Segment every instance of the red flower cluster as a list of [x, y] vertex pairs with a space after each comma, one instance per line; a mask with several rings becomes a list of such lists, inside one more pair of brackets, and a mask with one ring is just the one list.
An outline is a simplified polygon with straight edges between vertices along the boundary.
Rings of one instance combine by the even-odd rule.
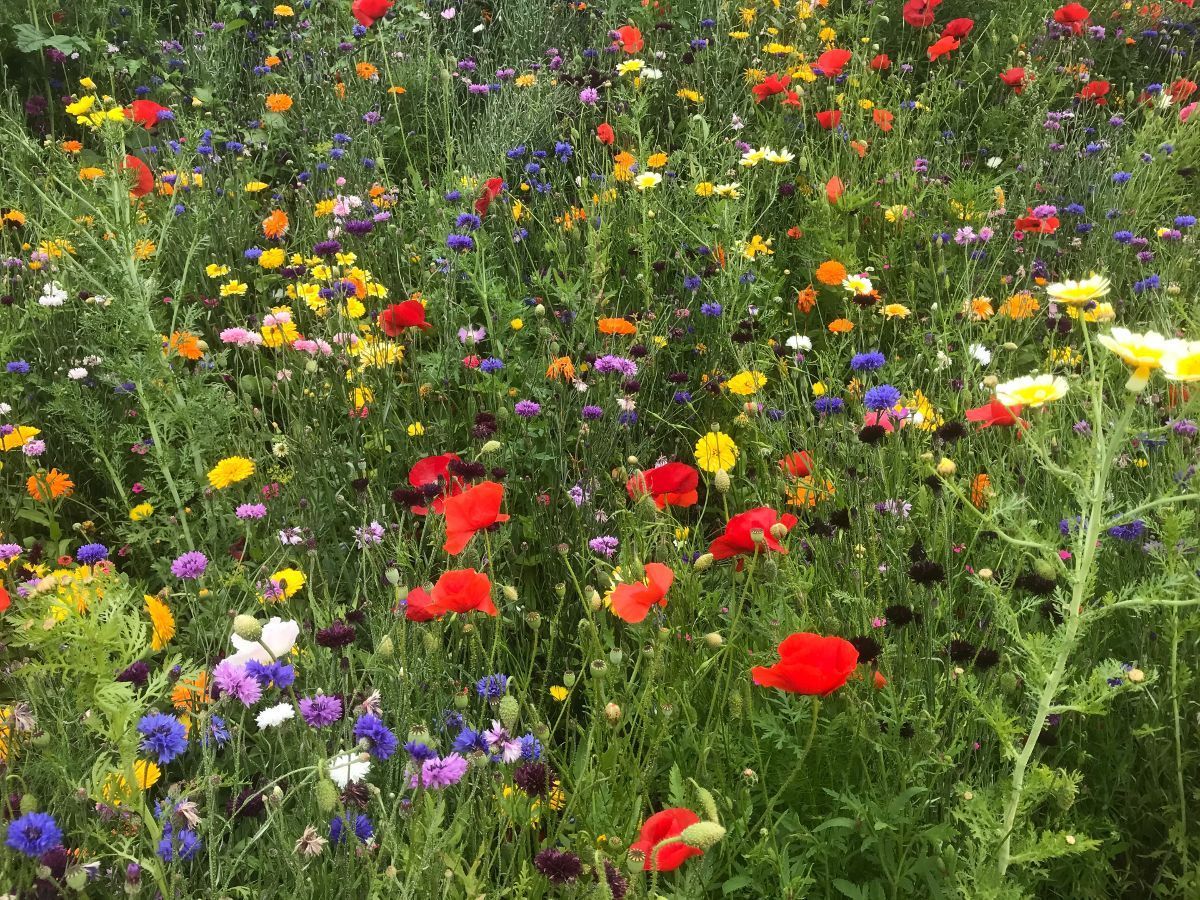
[[508, 521], [510, 516], [499, 512], [504, 493], [503, 485], [495, 482], [485, 481], [445, 500], [444, 507], [447, 537], [443, 549], [451, 555], [456, 555], [464, 549], [476, 532], [498, 523]]
[[628, 623], [640, 623], [644, 620], [653, 606], [658, 605], [665, 608], [667, 604], [665, 597], [674, 580], [674, 573], [668, 566], [658, 563], [645, 564], [646, 582], [624, 583], [617, 586], [613, 592], [611, 600], [613, 613]]
[[698, 501], [698, 491], [699, 474], [693, 467], [677, 462], [671, 462], [647, 471], [636, 473], [626, 482], [626, 489], [631, 499], [635, 501], [646, 495], [651, 496], [658, 509], [663, 509], [668, 505], [683, 508], [695, 505]]
[[780, 517], [776, 510], [769, 507], [759, 507], [733, 516], [727, 523], [724, 534], [711, 543], [709, 551], [717, 561], [741, 555], [753, 555], [761, 548], [765, 551], [773, 551], [786, 554], [787, 550], [772, 532], [773, 527], [781, 523], [787, 532], [797, 523], [797, 518], [789, 513]]
[[673, 871], [678, 868], [689, 858], [701, 855], [703, 851], [680, 842], [668, 844], [658, 852], [653, 852], [656, 846], [666, 840], [679, 837], [686, 828], [700, 822], [699, 816], [688, 808], [670, 808], [654, 814], [644, 823], [638, 840], [630, 844], [630, 851], [640, 854], [644, 859], [643, 870]]
[[428, 330], [432, 327], [425, 317], [425, 307], [420, 301], [411, 299], [397, 304], [390, 305], [380, 313], [379, 324], [382, 331], [390, 337], [397, 337], [410, 327], [416, 327], [422, 330]]
[[780, 661], [769, 667], [758, 666], [750, 670], [754, 684], [765, 687], [775, 687], [788, 692], [819, 696], [826, 696], [843, 685], [853, 672], [858, 662], [858, 650], [850, 642], [838, 637], [826, 637], [811, 633], [793, 633], [778, 646]]

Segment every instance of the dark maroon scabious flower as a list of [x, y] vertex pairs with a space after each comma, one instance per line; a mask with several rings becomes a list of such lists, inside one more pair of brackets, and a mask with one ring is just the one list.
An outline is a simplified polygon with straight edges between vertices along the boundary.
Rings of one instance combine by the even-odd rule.
[[534, 859], [535, 867], [554, 884], [562, 885], [574, 882], [582, 872], [582, 864], [580, 858], [575, 854], [569, 851], [558, 850], [553, 848], [547, 848], [537, 853]]
[[356, 629], [342, 620], [335, 620], [331, 625], [317, 632], [316, 638], [319, 645], [330, 649], [338, 649], [346, 647], [356, 639]]

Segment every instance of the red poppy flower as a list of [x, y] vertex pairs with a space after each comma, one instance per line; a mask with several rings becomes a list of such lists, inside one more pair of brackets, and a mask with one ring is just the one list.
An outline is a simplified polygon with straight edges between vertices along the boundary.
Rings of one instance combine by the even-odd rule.
[[999, 76], [1001, 81], [1007, 86], [1013, 89], [1014, 94], [1021, 95], [1026, 82], [1026, 70], [1021, 67], [1013, 67], [1008, 69]]
[[904, 5], [902, 14], [905, 23], [913, 27], [927, 27], [935, 22], [935, 9], [943, 0], [907, 0]]
[[1032, 215], [1032, 208], [1027, 208], [1028, 215], [1018, 218], [1014, 224], [1015, 231], [1019, 233], [1037, 233], [1050, 235], [1056, 233], [1061, 221], [1055, 216], [1050, 216], [1043, 219]]
[[759, 104], [769, 97], [786, 91], [790, 83], [790, 76], [770, 74], [761, 83], [754, 85], [751, 90]]
[[792, 452], [779, 461], [780, 468], [792, 476], [801, 478], [810, 476], [814, 468], [814, 461], [807, 450]]
[[881, 53], [873, 57], [869, 64], [871, 69], [875, 71], [884, 71], [891, 67], [891, 62], [890, 58], [887, 54]]
[[638, 840], [632, 843], [629, 849], [640, 853], [644, 858], [643, 870], [673, 871], [678, 868], [689, 858], [701, 855], [703, 851], [680, 842], [669, 844], [655, 854], [654, 849], [662, 841], [679, 836], [688, 827], [700, 822], [699, 816], [688, 808], [669, 808], [653, 815], [644, 823]]
[[845, 192], [845, 184], [841, 178], [837, 176], [833, 176], [827, 182], [825, 186], [826, 195], [827, 199], [830, 204], [836, 204]]
[[510, 516], [499, 512], [504, 493], [503, 485], [495, 482], [485, 481], [445, 500], [444, 508], [447, 535], [443, 550], [452, 555], [456, 555], [464, 549], [477, 531], [508, 520]]
[[449, 612], [464, 614], [471, 611], [479, 611], [495, 617], [499, 613], [491, 598], [491, 581], [485, 573], [478, 572], [473, 568], [448, 571], [442, 574], [432, 590], [432, 604], [426, 608], [437, 615]]
[[626, 54], [634, 54], [640, 52], [644, 46], [644, 41], [641, 32], [637, 27], [630, 25], [626, 25], [616, 30], [617, 37], [617, 41]]
[[4, 586], [0, 583], [0, 612], [6, 611], [9, 607], [11, 602], [10, 595]]
[[418, 587], [409, 590], [405, 603], [405, 616], [408, 620], [418, 622], [428, 621], [437, 618], [439, 614], [435, 607], [434, 601], [431, 595], [422, 588]]
[[689, 465], [677, 462], [670, 462], [645, 472], [637, 473], [627, 481], [626, 488], [630, 498], [636, 501], [640, 497], [649, 493], [658, 509], [664, 509], [667, 505], [685, 508], [695, 505], [698, 501], [698, 493], [696, 489], [699, 481], [698, 471]]
[[827, 110], [825, 111], [820, 111], [815, 114], [818, 122], [823, 129], [828, 130], [834, 129], [840, 124], [842, 117], [842, 112], [839, 110]]
[[829, 78], [834, 78], [840, 75], [846, 64], [850, 61], [852, 54], [849, 50], [834, 48], [824, 52], [818, 57], [814, 70]]
[[1097, 105], [1105, 105], [1107, 101], [1105, 99], [1110, 90], [1111, 84], [1107, 81], [1094, 80], [1088, 82], [1079, 93], [1079, 98], [1083, 100], [1094, 100]]
[[872, 113], [874, 123], [884, 132], [889, 132], [893, 129], [894, 114], [887, 110], [876, 107]]
[[967, 410], [965, 415], [968, 421], [978, 423], [981, 429], [996, 426], [1011, 426], [1019, 424], [1026, 424], [1019, 417], [1021, 406], [1007, 407], [997, 399], [993, 399], [987, 404]]
[[133, 172], [133, 182], [129, 193], [135, 198], [140, 198], [150, 193], [154, 187], [154, 176], [148, 165], [138, 157], [127, 154], [120, 169]]
[[658, 563], [645, 564], [646, 582], [620, 583], [614, 590], [611, 598], [612, 610], [621, 619], [630, 623], [639, 623], [644, 621], [650, 609], [656, 605], [666, 607], [667, 603], [665, 595], [673, 583], [674, 573], [668, 566]]
[[486, 215], [490, 206], [491, 202], [499, 196], [503, 188], [503, 179], [498, 177], [494, 177], [487, 180], [483, 188], [479, 198], [475, 202], [474, 207], [477, 214], [482, 217]]
[[948, 54], [961, 46], [961, 42], [952, 36], [943, 36], [927, 49], [927, 55], [930, 62], [933, 62], [942, 56]]
[[381, 329], [387, 335], [394, 338], [400, 336], [408, 327], [416, 327], [422, 330], [428, 330], [432, 327], [425, 317], [425, 306], [417, 300], [409, 300], [391, 305], [382, 311], [379, 316], [379, 322]]
[[844, 684], [858, 664], [858, 651], [851, 642], [838, 637], [826, 637], [812, 633], [802, 632], [790, 635], [778, 646], [780, 661], [769, 667], [757, 666], [750, 671], [755, 685], [766, 687], [775, 687], [788, 692], [819, 696], [826, 696]]
[[966, 37], [970, 32], [975, 24], [973, 19], [967, 18], [956, 18], [947, 23], [942, 32], [943, 37], [948, 36], [958, 38]]
[[[456, 454], [449, 453], [440, 455], [427, 457], [420, 460], [411, 468], [408, 477], [409, 484], [415, 488], [422, 489], [432, 485], [444, 484], [441, 492], [430, 505], [434, 512], [439, 513], [443, 511], [446, 498], [461, 494], [463, 490], [463, 482], [459, 479], [451, 476], [449, 472], [450, 463], [459, 459]], [[411, 511], [418, 515], [427, 515], [428, 509], [423, 506], [412, 506]]]
[[1080, 4], [1073, 2], [1058, 8], [1052, 15], [1055, 22], [1068, 28], [1075, 34], [1082, 34], [1083, 26], [1090, 16], [1089, 10]]
[[612, 127], [607, 123], [602, 123], [596, 127], [596, 135], [598, 140], [603, 144], [610, 147], [615, 141], [615, 133]]
[[148, 130], [157, 125], [160, 112], [170, 113], [169, 108], [148, 100], [135, 100], [125, 111], [126, 118], [130, 119]]
[[1167, 92], [1174, 103], [1181, 103], [1186, 100], [1198, 89], [1197, 82], [1181, 78], [1172, 83]]
[[753, 555], [759, 546], [754, 539], [755, 533], [761, 532], [761, 546], [769, 550], [786, 554], [786, 550], [771, 532], [772, 527], [781, 522], [788, 531], [797, 523], [797, 518], [787, 513], [781, 517], [775, 510], [769, 507], [759, 507], [733, 516], [727, 523], [724, 534], [713, 541], [710, 546], [709, 551], [717, 561], [740, 555]]
[[351, 9], [353, 15], [360, 25], [368, 28], [385, 15], [392, 6], [393, 0], [354, 0]]

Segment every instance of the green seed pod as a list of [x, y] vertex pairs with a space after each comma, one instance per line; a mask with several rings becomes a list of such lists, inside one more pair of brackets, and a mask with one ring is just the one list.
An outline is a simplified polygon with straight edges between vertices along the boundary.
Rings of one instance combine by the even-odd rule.
[[589, 671], [593, 677], [602, 680], [607, 676], [608, 667], [604, 660], [598, 659], [592, 661], [589, 666]]
[[327, 779], [320, 779], [315, 788], [315, 798], [319, 809], [324, 813], [330, 813], [336, 808], [338, 801], [338, 791], [334, 783]]
[[554, 589], [556, 595], [560, 600], [564, 598], [566, 593], [566, 583], [560, 582], [555, 585]]
[[256, 617], [246, 614], [240, 614], [235, 617], [233, 624], [233, 632], [243, 639], [250, 641], [258, 641], [261, 636], [262, 630], [262, 624]]
[[81, 892], [86, 888], [88, 881], [88, 875], [86, 870], [81, 867], [70, 870], [65, 879], [67, 887], [77, 892]]
[[568, 671], [564, 672], [562, 680], [565, 687], [570, 688], [574, 686], [576, 682], [576, 673]]
[[720, 819], [714, 797], [708, 790], [702, 787], [693, 779], [689, 779], [704, 811], [707, 819], [711, 822], [719, 824]]
[[462, 710], [467, 708], [469, 704], [469, 699], [467, 695], [462, 693], [455, 695], [453, 703], [456, 709]]
[[698, 849], [707, 850], [714, 846], [725, 836], [726, 830], [719, 824], [709, 821], [702, 821], [684, 829], [680, 836], [685, 844]]
[[424, 631], [422, 640], [425, 651], [430, 654], [436, 652], [440, 647], [440, 642], [436, 635], [431, 631]]
[[390, 635], [384, 635], [377, 648], [376, 652], [379, 657], [384, 659], [388, 659], [394, 656], [395, 652], [394, 643]]
[[609, 651], [609, 661], [614, 665], [619, 665], [622, 663], [624, 654], [622, 650], [618, 648], [614, 648]]
[[39, 805], [36, 796], [30, 793], [24, 793], [20, 799], [20, 810], [22, 814], [26, 814], [37, 811]]
[[498, 711], [500, 720], [505, 727], [511, 731], [515, 728], [519, 719], [519, 703], [517, 699], [510, 695], [506, 694], [499, 700]]

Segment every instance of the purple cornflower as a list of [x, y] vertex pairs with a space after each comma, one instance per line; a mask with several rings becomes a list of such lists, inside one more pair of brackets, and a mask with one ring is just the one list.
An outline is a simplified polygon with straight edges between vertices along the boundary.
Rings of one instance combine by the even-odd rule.
[[613, 355], [606, 355], [598, 358], [592, 368], [599, 374], [618, 373], [625, 377], [635, 377], [638, 372], [638, 366], [633, 360]]
[[451, 234], [447, 237], [446, 244], [449, 249], [458, 252], [466, 252], [474, 249], [475, 244], [472, 238], [468, 235]]
[[614, 556], [619, 546], [619, 540], [613, 536], [601, 536], [589, 540], [589, 548], [596, 553], [610, 559]]
[[584, 105], [595, 105], [599, 98], [599, 93], [597, 89], [590, 87], [580, 90], [579, 99]]
[[203, 575], [208, 565], [208, 558], [200, 551], [190, 551], [176, 558], [171, 565], [171, 572], [178, 578], [185, 580], [192, 580], [197, 579]]
[[498, 673], [483, 677], [476, 683], [476, 690], [480, 697], [492, 701], [499, 700], [505, 693], [508, 681], [508, 675]]
[[[374, 834], [373, 826], [366, 815], [360, 814], [355, 819], [352, 829], [359, 842], [367, 842]], [[342, 817], [337, 817], [330, 822], [330, 839], [332, 844], [339, 845], [345, 840], [346, 832], [351, 828], [348, 820]]]
[[840, 413], [844, 410], [845, 405], [843, 400], [837, 397], [821, 396], [814, 401], [814, 410], [820, 415]]
[[420, 784], [428, 789], [441, 789], [458, 783], [465, 774], [468, 768], [468, 761], [457, 753], [452, 753], [443, 758], [434, 758], [426, 760], [422, 765], [420, 776]]
[[378, 544], [382, 542], [385, 532], [383, 526], [377, 521], [373, 521], [368, 525], [362, 526], [354, 528], [355, 542], [358, 549], [365, 549], [369, 546]]
[[532, 418], [538, 416], [541, 410], [540, 404], [529, 400], [521, 400], [516, 403], [514, 409], [517, 415], [526, 418]]
[[585, 405], [581, 411], [582, 417], [586, 420], [596, 420], [602, 418], [603, 414], [603, 410], [601, 407], [593, 405]]
[[300, 712], [305, 722], [312, 728], [322, 728], [333, 724], [342, 718], [342, 702], [337, 696], [327, 695], [315, 695], [317, 696], [302, 698], [299, 702]]
[[229, 660], [223, 660], [213, 668], [213, 683], [223, 693], [235, 698], [245, 706], [250, 707], [260, 699], [262, 694], [262, 687], [257, 679], [252, 676], [244, 666], [237, 665]]

